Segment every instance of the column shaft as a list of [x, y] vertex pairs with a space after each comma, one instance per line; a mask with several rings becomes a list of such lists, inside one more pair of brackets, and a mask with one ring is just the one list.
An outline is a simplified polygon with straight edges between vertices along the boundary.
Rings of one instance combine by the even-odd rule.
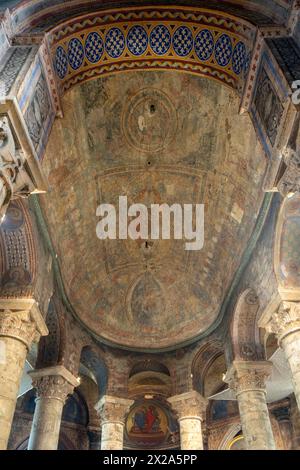
[[179, 419], [180, 432], [180, 436], [181, 450], [203, 450], [202, 422], [200, 418], [187, 417]]
[[180, 429], [180, 436], [181, 450], [203, 450], [202, 422], [206, 412], [207, 400], [197, 392], [195, 390], [171, 397], [168, 400], [177, 415]]
[[[33, 341], [38, 341], [41, 335], [46, 335], [48, 332], [46, 325], [35, 301], [31, 299], [20, 300], [16, 299], [12, 300], [0, 299], [0, 404], [0, 450], [6, 450], [10, 433], [20, 384], [25, 364], [27, 352], [30, 348]], [[6, 304], [12, 306], [13, 310], [7, 309]], [[22, 310], [17, 307], [22, 305]]]
[[6, 450], [16, 405], [17, 396], [24, 367], [27, 353], [27, 348], [25, 344], [13, 338], [3, 337], [0, 340], [4, 344], [3, 349], [5, 356], [5, 360], [2, 365], [0, 361], [0, 450]]
[[243, 434], [245, 439], [246, 446], [248, 450], [275, 450], [275, 444], [272, 430], [264, 391], [256, 390], [246, 391], [240, 393], [237, 397]]
[[107, 422], [102, 424], [102, 429], [101, 450], [123, 450], [123, 443], [124, 427], [124, 423], [117, 423]]
[[38, 398], [36, 401], [36, 407], [34, 415], [30, 437], [28, 446], [28, 450], [50, 450], [57, 449], [59, 438], [61, 419], [64, 404], [62, 400], [51, 398]]
[[33, 380], [33, 385], [37, 390], [37, 394], [36, 405], [28, 447], [28, 450], [56, 450], [58, 445], [61, 420], [64, 404], [68, 395], [73, 392], [74, 387], [78, 386], [78, 381], [64, 366], [55, 366], [39, 370], [34, 371], [30, 373]]
[[134, 402], [131, 400], [107, 395], [102, 397], [95, 407], [98, 412], [101, 419], [101, 450], [123, 450], [124, 428], [126, 415], [130, 407]]
[[281, 344], [290, 367], [291, 371], [295, 397], [296, 399], [299, 410], [300, 410], [300, 330], [294, 332], [289, 334], [282, 339]]
[[291, 413], [292, 433], [292, 450], [300, 450], [300, 413], [294, 396], [292, 396], [291, 399]]
[[247, 450], [273, 450], [276, 448], [266, 401], [266, 388], [265, 383], [271, 372], [272, 368], [272, 363], [265, 361], [242, 361], [234, 360], [231, 368], [227, 373], [225, 380], [235, 392], [238, 403], [243, 434]]

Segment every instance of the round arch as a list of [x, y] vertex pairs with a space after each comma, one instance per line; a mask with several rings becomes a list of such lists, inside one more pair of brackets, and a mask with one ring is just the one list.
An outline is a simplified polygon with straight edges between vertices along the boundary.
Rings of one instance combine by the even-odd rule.
[[192, 361], [191, 367], [191, 371], [193, 383], [193, 388], [199, 392], [200, 394], [204, 395], [205, 391], [205, 377], [207, 373], [213, 362], [224, 354], [224, 350], [220, 341], [218, 340], [215, 340], [204, 343], [196, 352]]
[[300, 197], [298, 193], [294, 194], [290, 194], [283, 200], [279, 214], [276, 229], [274, 252], [274, 268], [277, 280], [278, 290], [285, 299], [300, 300], [300, 254], [298, 250], [300, 233]]
[[103, 358], [99, 354], [98, 349], [90, 345], [85, 345], [82, 349], [80, 357], [80, 362], [92, 375], [98, 386], [99, 397], [103, 396], [106, 391], [108, 379], [108, 370]]
[[218, 447], [218, 450], [230, 450], [230, 445], [232, 445], [233, 441], [237, 435], [241, 432], [241, 426], [238, 422], [237, 424], [232, 424], [229, 429], [223, 437]]
[[47, 336], [41, 338], [38, 348], [38, 354], [36, 367], [38, 368], [54, 366], [58, 364], [62, 364], [65, 352], [66, 342], [66, 335], [64, 318], [60, 302], [53, 295], [50, 300], [46, 317], [46, 323], [49, 333]]
[[145, 6], [94, 12], [60, 24], [49, 31], [47, 37], [60, 95], [77, 84], [101, 76], [134, 70], [175, 70], [193, 73], [219, 81], [240, 93], [247, 75], [255, 39], [256, 29], [252, 23], [225, 12], [189, 7], [154, 6], [145, 8]]
[[248, 288], [240, 295], [236, 304], [234, 311], [230, 329], [232, 348], [232, 352], [234, 359], [247, 360], [258, 360], [264, 358], [264, 349], [261, 343], [259, 329], [257, 322], [257, 315], [259, 308], [259, 299], [254, 289]]
[[22, 199], [17, 199], [12, 201], [8, 207], [6, 214], [0, 225], [0, 267], [1, 289], [1, 295], [10, 297], [25, 296], [29, 296], [33, 295], [37, 281], [38, 273], [37, 257], [38, 251], [38, 246], [34, 227], [28, 206]]

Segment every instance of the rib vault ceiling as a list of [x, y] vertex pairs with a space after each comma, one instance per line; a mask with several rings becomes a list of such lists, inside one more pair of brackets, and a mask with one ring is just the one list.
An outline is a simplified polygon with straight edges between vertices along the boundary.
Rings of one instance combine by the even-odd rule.
[[[60, 266], [67, 295], [79, 319], [96, 336], [116, 345], [132, 349], [150, 350], [172, 348], [193, 340], [213, 326], [254, 227], [263, 196], [262, 186], [266, 162], [249, 117], [238, 114], [239, 100], [234, 92], [212, 81], [183, 73], [150, 71], [121, 74], [85, 83], [68, 92], [63, 99], [64, 118], [55, 122], [42, 166], [50, 182], [50, 192], [42, 197], [43, 207]], [[127, 195], [129, 203], [168, 203], [205, 203], [205, 244], [201, 251], [185, 251], [183, 240], [156, 241], [147, 245], [141, 240], [100, 241], [96, 235], [96, 207], [102, 202], [116, 204], [121, 195]]]

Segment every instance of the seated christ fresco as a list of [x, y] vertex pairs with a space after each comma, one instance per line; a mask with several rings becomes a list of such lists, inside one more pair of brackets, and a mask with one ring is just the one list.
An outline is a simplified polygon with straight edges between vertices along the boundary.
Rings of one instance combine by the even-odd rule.
[[140, 432], [148, 434], [151, 433], [158, 433], [162, 432], [160, 425], [160, 420], [159, 415], [157, 411], [154, 406], [149, 406], [148, 408], [144, 407], [140, 409], [134, 414], [133, 419], [133, 425], [131, 429], [131, 433], [138, 433]]

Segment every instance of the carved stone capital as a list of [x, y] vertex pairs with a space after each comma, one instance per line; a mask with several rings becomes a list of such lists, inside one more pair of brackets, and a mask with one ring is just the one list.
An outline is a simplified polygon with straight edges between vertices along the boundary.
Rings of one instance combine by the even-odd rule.
[[227, 373], [224, 380], [237, 395], [243, 392], [250, 391], [264, 391], [266, 394], [266, 379], [270, 376], [272, 369], [272, 363], [268, 361], [234, 361], [232, 366]]
[[285, 336], [296, 331], [300, 330], [300, 302], [293, 302], [283, 301], [279, 306], [276, 312], [275, 311], [265, 326], [266, 330], [270, 333], [274, 333], [277, 337], [279, 342], [280, 343]]
[[278, 190], [283, 196], [287, 196], [290, 193], [300, 192], [300, 154], [291, 148], [287, 148], [284, 153], [284, 161], [286, 168], [277, 186]]
[[99, 400], [95, 407], [101, 419], [101, 425], [107, 422], [114, 423], [116, 422], [124, 424], [126, 415], [132, 405], [135, 401], [122, 398], [106, 395]]
[[[6, 301], [2, 302], [0, 299], [0, 336], [2, 336], [14, 338], [24, 343], [29, 350], [32, 342], [39, 342], [40, 336], [44, 336], [49, 333], [44, 320], [35, 302], [29, 300], [22, 305], [20, 305], [20, 309], [16, 308], [18, 305], [23, 303], [17, 300], [9, 305], [5, 306]], [[1, 306], [5, 307], [2, 310]]]
[[205, 398], [201, 396], [198, 392], [194, 391], [190, 391], [185, 393], [168, 398], [168, 401], [177, 415], [179, 420], [187, 417], [204, 419], [208, 402]]
[[68, 395], [73, 393], [74, 388], [79, 385], [79, 380], [75, 377], [63, 366], [56, 366], [28, 372], [32, 379], [32, 383], [33, 387], [37, 389], [37, 398], [48, 398], [60, 400], [64, 403], [66, 400]]

